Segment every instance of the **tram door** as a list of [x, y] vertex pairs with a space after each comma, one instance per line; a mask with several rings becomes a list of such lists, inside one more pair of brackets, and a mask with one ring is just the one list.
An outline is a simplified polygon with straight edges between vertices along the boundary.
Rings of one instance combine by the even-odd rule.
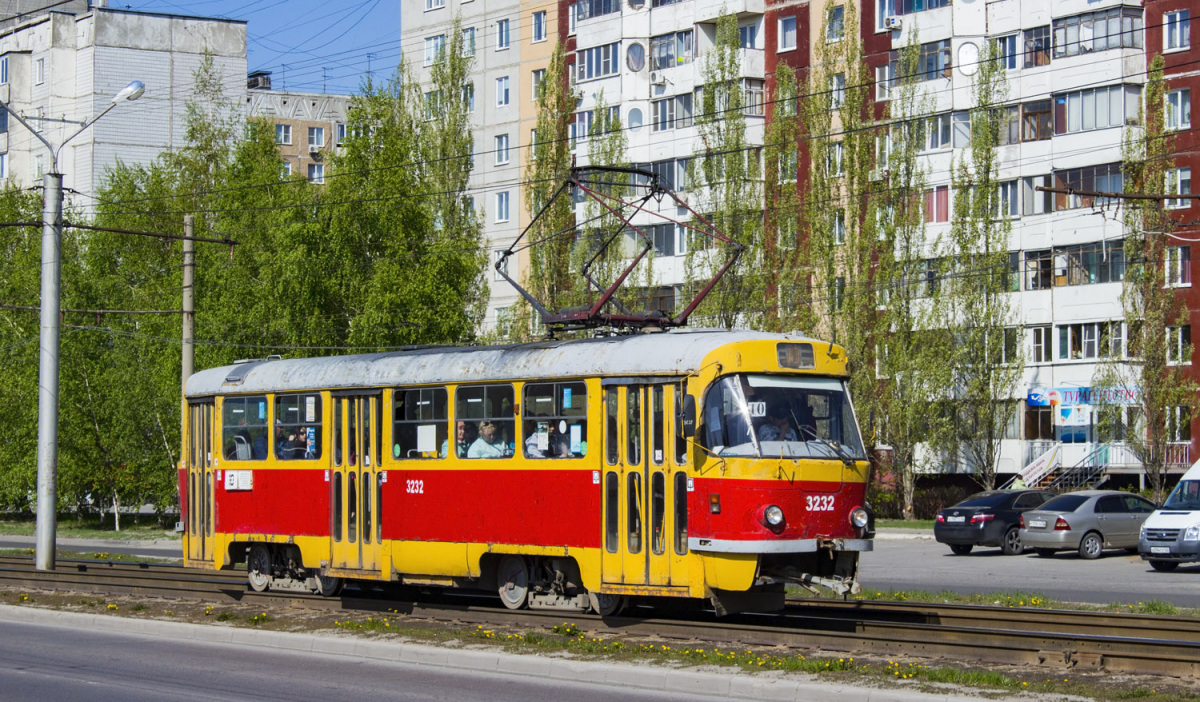
[[379, 476], [381, 425], [381, 397], [378, 393], [366, 395], [344, 395], [333, 398], [334, 468], [331, 474], [332, 564], [333, 568], [374, 570], [379, 568], [379, 537], [380, 533], [377, 483]]
[[212, 559], [214, 527], [213, 501], [214, 495], [213, 426], [214, 406], [212, 401], [188, 404], [188, 448], [184, 458], [187, 469], [187, 513], [188, 559], [192, 561], [207, 561]]
[[671, 581], [670, 535], [668, 521], [668, 506], [672, 504], [668, 467], [666, 399], [668, 388], [661, 385], [630, 385], [605, 388], [606, 435], [605, 448], [606, 468], [603, 483], [605, 550], [602, 560], [602, 577], [605, 582], [639, 585], [669, 585]]

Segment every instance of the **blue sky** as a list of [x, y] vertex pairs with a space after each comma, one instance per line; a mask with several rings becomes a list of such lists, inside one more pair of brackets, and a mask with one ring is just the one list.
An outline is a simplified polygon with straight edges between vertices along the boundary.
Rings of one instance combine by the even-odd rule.
[[369, 67], [376, 81], [388, 78], [396, 68], [400, 54], [400, 4], [400, 0], [109, 0], [109, 6], [141, 11], [216, 17], [243, 20], [248, 23], [248, 70], [272, 70], [273, 88], [305, 92], [353, 93], [357, 91]]

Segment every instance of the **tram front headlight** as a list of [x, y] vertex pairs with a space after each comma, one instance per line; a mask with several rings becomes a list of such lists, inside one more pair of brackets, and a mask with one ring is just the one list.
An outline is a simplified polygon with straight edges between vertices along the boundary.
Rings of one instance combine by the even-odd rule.
[[857, 507], [850, 512], [850, 522], [853, 527], [862, 529], [867, 526], [869, 522], [869, 514], [863, 507]]
[[764, 512], [764, 519], [767, 525], [773, 527], [777, 527], [784, 523], [784, 514], [781, 508], [776, 505], [769, 505]]

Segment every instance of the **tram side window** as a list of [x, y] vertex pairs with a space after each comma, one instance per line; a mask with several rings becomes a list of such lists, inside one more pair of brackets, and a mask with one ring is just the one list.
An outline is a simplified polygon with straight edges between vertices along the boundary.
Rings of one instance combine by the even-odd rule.
[[[446, 457], [449, 449], [448, 428], [448, 394], [446, 389], [438, 387], [398, 390], [394, 391], [393, 457], [399, 459], [421, 459]], [[465, 454], [466, 447], [458, 446], [456, 450], [461, 458]], [[465, 442], [458, 438], [456, 446]]]
[[320, 394], [277, 395], [275, 399], [275, 426], [274, 449], [276, 458], [283, 460], [313, 460], [321, 458], [321, 445], [322, 403]]
[[674, 386], [674, 400], [675, 420], [674, 424], [675, 436], [675, 464], [684, 466], [687, 462], [687, 438], [684, 432], [683, 409], [685, 391], [683, 382]]
[[225, 397], [223, 405], [223, 454], [226, 460], [263, 460], [267, 458], [268, 433], [267, 398], [263, 396], [250, 396], [246, 397]]
[[688, 551], [687, 508], [687, 478], [685, 473], [681, 471], [675, 473], [673, 494], [674, 498], [674, 519], [675, 541], [675, 552], [679, 555], [686, 555]]
[[581, 382], [526, 384], [524, 391], [524, 456], [531, 458], [572, 458], [585, 456], [587, 451], [586, 413], [587, 401], [585, 384]]
[[606, 460], [609, 465], [615, 465], [619, 457], [618, 426], [619, 407], [617, 391], [615, 387], [605, 388], [605, 442]]
[[505, 458], [513, 456], [515, 444], [514, 395], [512, 385], [498, 385], [461, 387], [456, 390], [456, 419], [463, 421], [468, 431], [476, 433], [477, 437], [468, 447], [466, 458]]

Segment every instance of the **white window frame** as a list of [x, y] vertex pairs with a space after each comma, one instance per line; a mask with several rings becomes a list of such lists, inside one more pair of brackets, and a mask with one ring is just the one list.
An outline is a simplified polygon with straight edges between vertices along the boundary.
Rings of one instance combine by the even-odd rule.
[[[845, 23], [846, 9], [844, 4], [839, 4], [828, 7], [826, 16], [825, 39], [825, 43], [837, 43], [843, 40], [845, 36]], [[840, 11], [840, 17], [835, 25], [834, 20], [834, 15]], [[839, 29], [838, 33], [834, 33], [835, 29]]]
[[1018, 34], [1015, 33], [995, 38], [995, 43], [997, 54], [997, 58], [1007, 71], [1011, 71], [1018, 70], [1022, 64], [1022, 54], [1018, 47]]
[[1163, 13], [1163, 53], [1187, 50], [1190, 46], [1190, 11], [1185, 9]]
[[1054, 339], [1053, 328], [1050, 324], [1031, 327], [1031, 363], [1052, 363], [1054, 360], [1054, 352], [1053, 345]]
[[34, 85], [40, 85], [44, 84], [46, 79], [45, 74], [45, 57], [37, 58], [34, 63]]
[[832, 243], [836, 246], [840, 246], [846, 244], [846, 215], [844, 209], [839, 208], [834, 211], [832, 218], [831, 227]]
[[548, 69], [542, 68], [540, 69], [534, 69], [531, 73], [531, 100], [536, 102], [538, 98], [537, 95], [537, 88], [545, 77], [547, 70]]
[[[1191, 324], [1185, 324], [1183, 325], [1169, 325], [1166, 330], [1167, 336], [1167, 361], [1168, 365], [1191, 365], [1191, 357], [1184, 358], [1183, 354], [1185, 347], [1191, 345]], [[1186, 342], [1181, 332], [1184, 328], [1188, 331]]]
[[[495, 281], [506, 281], [501, 272], [509, 273], [509, 263], [513, 258], [503, 258], [506, 250], [502, 249], [493, 250], [492, 262], [493, 276]], [[506, 308], [497, 308], [498, 316], [501, 309], [508, 309]], [[497, 269], [497, 263], [501, 265]]]
[[890, 101], [892, 84], [894, 77], [893, 72], [894, 66], [889, 62], [875, 68], [875, 83], [876, 101]]
[[425, 38], [424, 51], [424, 66], [428, 67], [439, 61], [445, 49], [445, 34], [440, 34]]
[[1018, 180], [1003, 181], [997, 185], [997, 191], [996, 206], [998, 210], [999, 218], [1005, 218], [1014, 219], [1019, 218], [1021, 214], [1021, 210], [1019, 198], [1019, 184]]
[[495, 151], [495, 166], [510, 164], [509, 134], [501, 134], [494, 137]]
[[9, 63], [8, 56], [6, 55], [0, 58], [0, 84], [7, 84], [9, 81]]
[[496, 209], [494, 216], [494, 223], [504, 223], [509, 221], [510, 213], [510, 193], [507, 191], [497, 192], [495, 197]]
[[532, 13], [532, 42], [535, 43], [546, 41], [548, 37], [547, 22], [547, 14], [545, 10]]
[[496, 79], [496, 107], [502, 107], [507, 106], [511, 103], [510, 94], [510, 83], [508, 75]]
[[347, 127], [346, 123], [338, 122], [335, 127], [336, 146], [342, 146], [344, 143], [348, 135]]
[[1186, 245], [1166, 247], [1164, 278], [1167, 287], [1191, 287], [1190, 262], [1190, 246]]
[[[782, 52], [796, 50], [798, 45], [798, 23], [796, 15], [787, 17], [782, 17], [778, 19], [777, 48], [777, 52]], [[792, 42], [790, 45], [785, 44], [786, 28], [790, 23], [791, 28]]]
[[1168, 91], [1164, 97], [1166, 105], [1164, 121], [1164, 128], [1174, 131], [1190, 129], [1191, 125], [1190, 120], [1191, 104], [1189, 87]]
[[511, 45], [511, 24], [509, 19], [501, 19], [496, 22], [496, 51], [501, 51], [509, 49]]
[[439, 9], [444, 9], [447, 0], [425, 0], [425, 11], [429, 11]]
[[292, 174], [292, 163], [285, 159], [281, 159], [280, 164], [280, 173], [281, 177], [285, 178], [289, 178]]
[[275, 143], [282, 145], [292, 145], [292, 130], [290, 124], [276, 123], [276, 136]]
[[324, 132], [324, 127], [318, 126], [313, 127], [308, 127], [308, 143], [309, 147], [315, 147], [320, 148], [325, 145]]
[[462, 29], [463, 47], [463, 55], [466, 57], [474, 57], [476, 50], [476, 27], [468, 27]]
[[830, 105], [832, 109], [840, 109], [845, 102], [846, 84], [845, 72], [839, 72], [831, 75], [830, 80]]
[[318, 163], [310, 163], [308, 166], [308, 182], [315, 184], [325, 184], [324, 169], [324, 164]]
[[[1180, 167], [1166, 170], [1165, 192], [1169, 194], [1191, 194], [1191, 167]], [[1191, 207], [1192, 198], [1169, 198], [1164, 202], [1164, 206], [1169, 209], [1182, 209]]]

